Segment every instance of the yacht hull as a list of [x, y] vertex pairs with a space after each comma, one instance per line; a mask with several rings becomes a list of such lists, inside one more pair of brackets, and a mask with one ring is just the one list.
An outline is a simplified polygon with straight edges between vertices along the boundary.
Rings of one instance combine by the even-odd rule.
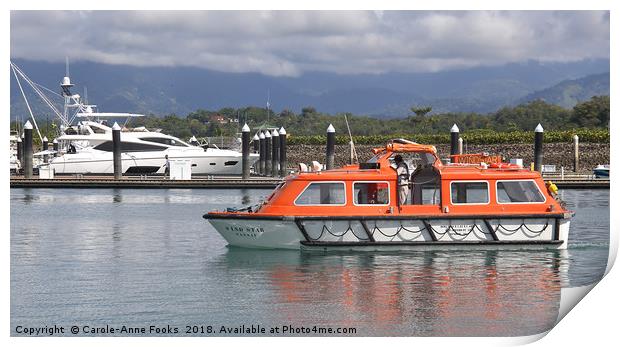
[[[192, 164], [192, 174], [199, 175], [240, 175], [242, 170], [241, 155], [208, 155], [208, 152], [198, 152], [198, 154], [186, 153], [163, 153], [121, 153], [122, 173], [140, 173], [163, 174], [165, 170], [166, 159], [164, 155], [168, 154], [169, 160], [182, 159], [190, 160]], [[90, 153], [77, 153], [75, 154], [66, 154], [53, 160], [50, 164], [57, 174], [114, 174], [112, 153], [98, 153], [94, 155]], [[258, 159], [256, 155], [251, 155], [250, 160], [251, 165]]]
[[400, 217], [396, 219], [373, 219], [373, 217], [352, 217], [348, 219], [323, 219], [315, 217], [266, 218], [236, 217], [223, 214], [207, 214], [203, 217], [233, 246], [254, 248], [309, 249], [349, 249], [372, 250], [425, 249], [475, 249], [479, 248], [526, 249], [566, 249], [570, 224], [569, 218], [512, 218], [508, 217], [488, 218], [463, 218], [425, 219]]

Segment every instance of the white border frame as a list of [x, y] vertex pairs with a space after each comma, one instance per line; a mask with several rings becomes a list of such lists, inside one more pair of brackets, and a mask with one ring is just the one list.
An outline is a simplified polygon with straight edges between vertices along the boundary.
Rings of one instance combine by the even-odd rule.
[[[354, 206], [390, 206], [391, 202], [391, 193], [390, 182], [388, 181], [353, 181], [351, 186], [352, 200]], [[388, 192], [388, 202], [385, 204], [358, 204], [354, 201], [356, 200], [355, 193], [355, 184], [358, 183], [385, 183], [387, 184]]]
[[[450, 204], [454, 206], [471, 205], [489, 205], [490, 203], [490, 186], [489, 181], [483, 180], [456, 180], [454, 181], [450, 181]], [[452, 193], [452, 184], [454, 183], [486, 183], [487, 187], [487, 200], [489, 200], [485, 203], [455, 203], [453, 202]]]
[[[514, 180], [497, 180], [495, 183], [496, 203], [500, 205], [522, 205], [533, 204], [537, 205], [540, 204], [544, 204], [547, 202], [547, 198], [538, 185], [534, 179], [518, 179]], [[499, 200], [498, 187], [498, 183], [503, 182], [521, 182], [523, 181], [528, 181], [533, 182], [534, 186], [536, 187], [538, 191], [544, 199], [542, 202], [500, 202]]]
[[[338, 206], [345, 206], [347, 205], [347, 201], [346, 182], [344, 181], [312, 181], [314, 182], [309, 182], [309, 184], [304, 188], [302, 192], [298, 194], [294, 201], [294, 206], [304, 207], [311, 206], [331, 207]], [[300, 204], [302, 205], [297, 204], [298, 199], [299, 199], [312, 184], [320, 184], [322, 183], [339, 183], [343, 185], [344, 187], [344, 195], [345, 199], [344, 204]]]

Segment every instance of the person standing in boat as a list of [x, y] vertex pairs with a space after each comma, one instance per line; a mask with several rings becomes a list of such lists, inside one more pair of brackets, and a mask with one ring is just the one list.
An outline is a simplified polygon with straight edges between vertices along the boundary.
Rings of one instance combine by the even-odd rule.
[[409, 191], [409, 170], [408, 166], [404, 161], [401, 155], [396, 155], [394, 158], [394, 164], [391, 166], [396, 170], [397, 178], [398, 191], [399, 201], [399, 206], [406, 204]]
[[169, 178], [170, 172], [170, 163], [168, 155], [165, 155], [165, 169], [164, 176], [165, 178]]

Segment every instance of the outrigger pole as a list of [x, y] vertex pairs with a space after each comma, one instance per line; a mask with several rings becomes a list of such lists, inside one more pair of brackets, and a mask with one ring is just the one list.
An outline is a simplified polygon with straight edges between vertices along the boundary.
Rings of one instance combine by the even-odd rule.
[[23, 89], [20, 82], [14, 67], [13, 63], [11, 61], [11, 67], [21, 93], [31, 117], [35, 126], [35, 128], [39, 137], [42, 142], [43, 138], [41, 134], [35, 118], [32, 111]]
[[[10, 64], [21, 91], [22, 91], [22, 95], [28, 104], [24, 93], [18, 78], [17, 75], [19, 75], [35, 92], [44, 102], [61, 121], [66, 127], [70, 125], [68, 118], [60, 112], [49, 98], [43, 93], [39, 87], [39, 85], [32, 81], [17, 65], [10, 61]], [[42, 86], [41, 87], [45, 89], [50, 90]], [[53, 93], [57, 95], [59, 94]], [[36, 120], [35, 125], [36, 127]]]

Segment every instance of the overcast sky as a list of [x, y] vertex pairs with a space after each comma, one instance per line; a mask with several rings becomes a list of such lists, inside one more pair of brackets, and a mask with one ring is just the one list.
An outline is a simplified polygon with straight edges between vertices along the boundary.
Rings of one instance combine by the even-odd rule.
[[558, 12], [536, 11], [506, 11], [494, 12], [478, 11], [456, 12], [405, 11], [365, 12], [279, 12], [226, 11], [156, 12], [141, 11], [71, 12], [11, 11], [11, 57], [60, 62], [68, 56], [71, 61], [85, 60], [103, 63], [145, 66], [194, 66], [229, 72], [256, 72], [276, 76], [297, 76], [306, 71], [325, 71], [341, 73], [365, 73], [431, 71], [532, 60], [547, 61], [573, 61], [591, 58], [609, 58], [610, 39], [609, 11]]

